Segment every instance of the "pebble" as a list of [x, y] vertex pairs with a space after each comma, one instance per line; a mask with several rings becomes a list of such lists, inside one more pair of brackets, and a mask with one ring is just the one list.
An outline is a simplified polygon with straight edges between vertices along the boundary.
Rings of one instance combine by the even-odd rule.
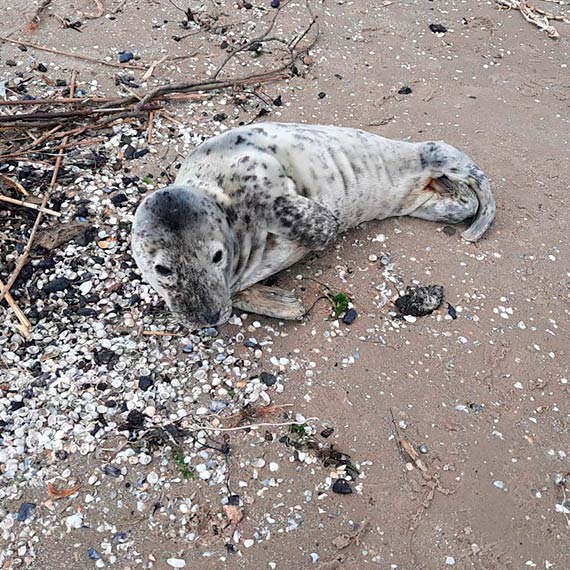
[[167, 560], [167, 564], [173, 568], [183, 568], [186, 566], [186, 562], [182, 559], [174, 558], [170, 558], [168, 559]]
[[153, 384], [153, 379], [149, 376], [143, 376], [139, 377], [139, 388], [144, 391], [148, 390]]
[[119, 55], [119, 62], [122, 63], [126, 63], [130, 61], [134, 58], [134, 54], [131, 52], [128, 51], [124, 52], [120, 52]]
[[280, 6], [280, 0], [271, 0], [271, 7], [274, 8], [279, 8]]
[[88, 549], [88, 555], [90, 559], [95, 560], [100, 560], [101, 558], [100, 554], [92, 547]]
[[16, 521], [22, 522], [26, 520], [32, 516], [35, 510], [36, 506], [34, 503], [24, 502], [20, 507], [17, 514]]
[[493, 484], [496, 488], [501, 489], [501, 490], [505, 488], [505, 484], [504, 482], [500, 480], [497, 480], [493, 482]]
[[412, 89], [408, 86], [403, 86], [398, 90], [398, 94], [403, 95], [408, 95], [412, 93]]
[[269, 387], [274, 385], [277, 381], [277, 377], [273, 374], [265, 372], [262, 372], [260, 378], [263, 383], [267, 386]]
[[428, 444], [421, 444], [418, 449], [420, 453], [425, 454], [429, 453], [429, 449], [427, 445]]
[[455, 563], [455, 558], [452, 556], [447, 556], [445, 560], [445, 564], [448, 565], [454, 565]]
[[433, 23], [429, 25], [429, 29], [434, 33], [444, 33], [448, 31], [446, 27], [444, 25], [437, 23], [433, 24]]
[[339, 478], [334, 483], [332, 489], [334, 493], [341, 494], [352, 494], [352, 489], [349, 483], [345, 479]]
[[110, 465], [104, 465], [106, 466], [102, 469], [105, 474], [115, 478], [118, 478], [121, 474], [121, 469], [113, 465], [108, 464]]
[[357, 311], [352, 308], [347, 311], [342, 320], [344, 324], [350, 325], [354, 322], [358, 315]]

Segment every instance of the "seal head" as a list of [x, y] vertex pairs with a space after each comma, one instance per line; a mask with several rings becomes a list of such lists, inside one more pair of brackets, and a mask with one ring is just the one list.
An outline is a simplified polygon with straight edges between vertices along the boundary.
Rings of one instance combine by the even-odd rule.
[[135, 260], [144, 278], [165, 300], [171, 311], [178, 320], [193, 329], [218, 325], [228, 320], [232, 310], [230, 283], [235, 238], [222, 208], [205, 193], [189, 185], [173, 185], [161, 189], [148, 196], [139, 206], [135, 215], [132, 232], [132, 248]]

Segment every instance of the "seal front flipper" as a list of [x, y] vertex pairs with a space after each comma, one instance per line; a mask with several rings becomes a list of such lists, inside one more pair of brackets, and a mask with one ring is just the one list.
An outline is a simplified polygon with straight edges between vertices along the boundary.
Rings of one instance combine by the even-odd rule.
[[332, 212], [317, 202], [296, 194], [288, 194], [275, 197], [269, 223], [269, 230], [277, 235], [295, 242], [304, 247], [314, 250], [322, 250], [334, 242], [340, 232], [340, 224]]

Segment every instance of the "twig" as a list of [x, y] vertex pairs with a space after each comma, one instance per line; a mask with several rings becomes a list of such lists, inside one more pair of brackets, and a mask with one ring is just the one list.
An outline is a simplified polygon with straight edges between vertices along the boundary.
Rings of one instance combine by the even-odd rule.
[[42, 207], [32, 203], [16, 199], [2, 195], [0, 195], [0, 201], [17, 205], [23, 206], [40, 212], [58, 217], [60, 217], [61, 213], [55, 211], [48, 208], [42, 208]]
[[262, 35], [255, 39], [238, 48], [227, 56], [214, 74], [212, 79], [216, 80], [220, 73], [229, 62], [233, 58], [238, 54], [247, 50], [251, 47], [264, 41], [272, 30], [281, 11], [288, 3], [284, 3], [279, 6], [275, 12], [268, 27]]
[[31, 48], [68, 57], [108, 66], [121, 69], [127, 69], [146, 70], [145, 66], [133, 64], [122, 64], [110, 62], [85, 55], [82, 55], [64, 51], [19, 40], [15, 40], [4, 36], [0, 36], [0, 42], [6, 42], [18, 45], [22, 45]]
[[2, 173], [0, 173], [0, 180], [3, 180], [5, 184], [6, 184], [15, 188], [20, 192], [26, 196], [29, 196], [29, 194], [25, 189], [21, 183], [17, 181]]
[[32, 14], [27, 23], [25, 27], [26, 31], [30, 32], [34, 31], [39, 27], [41, 14], [49, 7], [53, 0], [43, 0], [43, 1], [33, 14]]
[[[187, 429], [199, 431], [207, 431], [214, 432], [218, 431], [223, 432], [227, 432], [243, 430], [248, 429], [256, 429], [260, 427], [276, 427], [296, 425], [300, 423], [296, 421], [288, 421], [290, 422], [272, 423], [257, 423], [234, 427], [226, 428], [205, 427], [197, 425], [191, 426]], [[316, 421], [320, 418], [316, 417], [310, 417], [305, 419], [304, 423], [311, 421]]]
[[[18, 277], [22, 269], [26, 263], [33, 245], [33, 241], [38, 228], [42, 219], [42, 212], [40, 209], [33, 226], [26, 246], [23, 252], [19, 258], [15, 268], [6, 285], [1, 288], [0, 295], [0, 302], [8, 294], [11, 288]], [[57, 178], [62, 161], [64, 150], [61, 148], [56, 160], [51, 180], [48, 189], [45, 193], [41, 205], [41, 209], [45, 208], [53, 190], [56, 184]], [[65, 137], [62, 144], [67, 144], [67, 137]]]
[[183, 336], [183, 334], [174, 332], [164, 331], [143, 330], [142, 333], [145, 336], [173, 336], [178, 337]]
[[[18, 328], [25, 338], [30, 338], [30, 332], [31, 324], [23, 312], [17, 304], [12, 295], [8, 291], [5, 296], [6, 301], [15, 314], [21, 325], [22, 326]], [[0, 288], [4, 289], [5, 286], [0, 279]]]
[[150, 111], [149, 114], [148, 121], [147, 142], [150, 146], [152, 143], [153, 128], [154, 122], [154, 111]]
[[80, 16], [84, 17], [86, 19], [96, 19], [101, 17], [104, 13], [105, 9], [102, 0], [94, 0], [95, 3], [97, 8], [97, 12], [93, 14], [89, 14], [80, 12], [78, 12]]
[[141, 81], [145, 81], [149, 79], [152, 75], [157, 67], [163, 63], [168, 59], [168, 55], [167, 55], [156, 61], [151, 64], [147, 70], [143, 75], [141, 78]]

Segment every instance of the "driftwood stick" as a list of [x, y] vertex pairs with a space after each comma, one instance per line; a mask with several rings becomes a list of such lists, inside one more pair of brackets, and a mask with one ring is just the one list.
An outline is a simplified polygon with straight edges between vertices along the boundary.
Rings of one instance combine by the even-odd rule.
[[5, 184], [11, 186], [15, 188], [25, 196], [29, 196], [29, 194], [20, 182], [2, 173], [0, 173], [0, 180], [4, 181]]
[[77, 54], [31, 43], [2, 36], [0, 36], [0, 41], [10, 43], [17, 45], [22, 45], [31, 48], [68, 57], [103, 65], [121, 69], [125, 69], [146, 70], [146, 67], [142, 65], [130, 64], [125, 63], [125, 64], [110, 62], [85, 55]]
[[23, 206], [43, 213], [44, 214], [52, 215], [60, 218], [61, 214], [55, 211], [48, 208], [44, 208], [36, 204], [12, 198], [4, 195], [0, 195], [0, 201], [17, 205]]
[[[24, 251], [19, 258], [15, 268], [7, 283], [1, 288], [0, 295], [0, 301], [6, 297], [27, 261], [32, 248], [35, 235], [42, 219], [42, 212], [40, 209], [33, 226], [28, 241]], [[57, 157], [49, 187], [45, 193], [41, 205], [41, 209], [45, 208], [53, 190], [56, 184], [57, 178], [62, 161], [64, 151], [61, 148]], [[65, 137], [62, 144], [67, 144], [67, 137]]]
[[[8, 291], [5, 295], [5, 299], [8, 304], [15, 314], [17, 318], [21, 325], [19, 329], [22, 333], [25, 338], [30, 338], [30, 332], [31, 324], [12, 296]], [[4, 289], [6, 287], [0, 279], [0, 288]]]

